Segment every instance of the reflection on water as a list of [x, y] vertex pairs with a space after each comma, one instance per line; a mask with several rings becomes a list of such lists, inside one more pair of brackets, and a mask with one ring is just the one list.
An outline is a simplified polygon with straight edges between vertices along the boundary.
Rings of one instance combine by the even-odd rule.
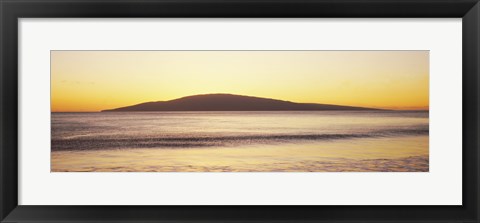
[[295, 112], [139, 112], [117, 113], [52, 113], [52, 171], [156, 171], [160, 172], [171, 171], [179, 172], [186, 171], [263, 171], [292, 171], [296, 172], [313, 171], [317, 172], [334, 171], [428, 171], [428, 112], [354, 111], [300, 111]]

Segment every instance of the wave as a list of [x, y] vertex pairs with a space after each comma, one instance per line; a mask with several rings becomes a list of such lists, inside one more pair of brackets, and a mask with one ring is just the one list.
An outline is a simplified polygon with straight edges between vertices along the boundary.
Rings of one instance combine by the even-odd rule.
[[114, 136], [91, 136], [87, 137], [54, 139], [51, 140], [53, 151], [78, 150], [94, 150], [115, 149], [138, 148], [184, 148], [203, 147], [226, 146], [232, 146], [250, 144], [270, 144], [300, 141], [324, 141], [369, 138], [389, 137], [413, 135], [429, 135], [428, 127], [418, 129], [395, 129], [378, 131], [366, 133], [332, 134], [279, 134], [257, 135], [214, 136], [197, 136], [173, 137], [169, 136], [153, 137]]

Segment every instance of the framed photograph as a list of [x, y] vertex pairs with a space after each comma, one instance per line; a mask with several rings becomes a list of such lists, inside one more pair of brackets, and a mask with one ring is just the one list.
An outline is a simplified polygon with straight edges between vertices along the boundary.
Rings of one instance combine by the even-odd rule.
[[256, 1], [164, 0], [130, 1], [51, 0], [15, 1], [3, 0], [1, 4], [1, 61], [0, 166], [0, 222], [346, 222], [479, 222], [479, 87], [479, 5], [477, 0], [455, 1], [434, 0], [394, 1], [388, 0], [368, 1], [288, 0]]

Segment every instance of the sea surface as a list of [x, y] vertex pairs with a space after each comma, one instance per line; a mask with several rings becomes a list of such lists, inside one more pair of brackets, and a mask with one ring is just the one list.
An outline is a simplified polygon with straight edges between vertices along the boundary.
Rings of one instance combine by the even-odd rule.
[[51, 171], [56, 172], [77, 171], [124, 172], [128, 171], [141, 172], [153, 171], [158, 172], [339, 172], [343, 171], [358, 172], [429, 172], [429, 151], [428, 147], [429, 125], [429, 113], [424, 111], [300, 111], [288, 112], [282, 111], [262, 112], [109, 112], [87, 113], [52, 113], [51, 130]]

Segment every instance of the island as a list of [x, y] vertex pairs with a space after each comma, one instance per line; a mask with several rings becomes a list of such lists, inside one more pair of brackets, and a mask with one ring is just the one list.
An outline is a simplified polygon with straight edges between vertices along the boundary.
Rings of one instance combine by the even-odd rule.
[[309, 111], [338, 110], [382, 110], [380, 109], [337, 105], [309, 103], [297, 103], [289, 101], [279, 100], [274, 99], [257, 97], [228, 94], [205, 94], [201, 95], [197, 95], [189, 96], [167, 101], [147, 102], [129, 106], [105, 110], [101, 112], [116, 112], [151, 111]]

